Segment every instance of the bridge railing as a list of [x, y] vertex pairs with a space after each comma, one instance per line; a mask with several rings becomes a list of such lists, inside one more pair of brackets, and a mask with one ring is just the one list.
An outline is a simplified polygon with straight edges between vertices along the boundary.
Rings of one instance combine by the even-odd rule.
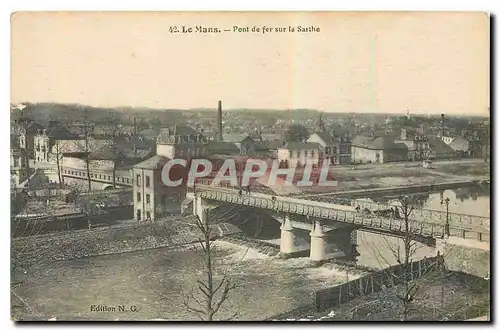
[[[241, 196], [236, 192], [218, 190], [213, 187], [209, 187], [202, 185], [198, 185], [198, 193], [200, 197], [213, 200], [273, 210], [281, 212], [290, 213], [311, 217], [327, 219], [355, 224], [367, 228], [389, 231], [395, 233], [403, 233], [404, 229], [404, 221], [400, 219], [376, 216], [345, 210], [336, 209], [332, 207], [314, 206], [308, 205], [306, 201], [302, 203], [287, 201], [282, 199], [274, 200], [270, 197], [246, 195]], [[445, 237], [445, 225], [441, 224], [412, 220], [412, 233], [422, 236], [429, 237]], [[483, 241], [489, 241], [489, 232], [483, 231], [478, 231], [454, 227], [449, 227], [450, 235]]]
[[[450, 224], [454, 224], [457, 226], [470, 228], [477, 227], [489, 227], [490, 223], [490, 219], [486, 217], [449, 212], [448, 215]], [[411, 218], [432, 222], [446, 223], [446, 211], [416, 208], [412, 212]], [[355, 200], [351, 205], [359, 205], [361, 209], [367, 208], [371, 211], [391, 209], [392, 205], [375, 203], [375, 202]]]

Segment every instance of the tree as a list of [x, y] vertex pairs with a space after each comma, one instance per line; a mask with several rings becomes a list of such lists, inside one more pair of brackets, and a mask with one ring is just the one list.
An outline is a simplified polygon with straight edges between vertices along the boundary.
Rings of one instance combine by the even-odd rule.
[[[216, 267], [216, 248], [213, 241], [214, 237], [214, 218], [210, 216], [210, 212], [204, 210], [202, 219], [196, 216], [195, 224], [201, 235], [199, 242], [204, 263], [204, 271], [206, 276], [205, 280], [197, 280], [198, 290], [187, 294], [184, 298], [184, 304], [187, 310], [198, 315], [199, 318], [204, 321], [213, 321], [215, 316], [219, 311], [221, 307], [228, 298], [231, 291], [237, 286], [225, 272], [221, 277], [216, 277], [215, 271]], [[229, 319], [236, 317], [237, 313], [234, 313]]]
[[64, 188], [64, 177], [62, 176], [61, 165], [63, 157], [64, 150], [65, 148], [63, 144], [61, 144], [61, 141], [56, 139], [54, 144], [53, 149], [55, 155], [56, 163], [56, 168], [58, 176], [59, 182], [59, 186], [61, 189]]
[[91, 178], [90, 169], [92, 158], [92, 153], [96, 152], [101, 147], [93, 137], [93, 130], [94, 126], [89, 116], [88, 109], [81, 110], [81, 108], [79, 105], [78, 109], [84, 112], [84, 119], [82, 127], [82, 134], [83, 143], [81, 142], [77, 143], [78, 148], [82, 151], [83, 156], [83, 160], [85, 164], [88, 190], [87, 188], [88, 193], [92, 190], [92, 182]]
[[90, 122], [88, 113], [88, 109], [85, 109], [84, 112], [85, 116], [83, 126], [83, 141], [84, 139], [83, 146], [83, 155], [86, 169], [86, 173], [88, 186], [88, 192], [90, 192], [92, 187], [91, 183], [90, 169], [90, 165], [91, 143], [90, 141], [92, 133], [91, 123]]
[[[116, 188], [116, 174], [118, 163], [121, 159], [122, 155], [118, 147], [117, 141], [119, 137], [120, 130], [119, 129], [116, 115], [116, 111], [113, 111], [111, 118], [107, 121], [109, 130], [110, 130], [111, 140], [104, 145], [109, 149], [113, 163], [112, 176], [112, 180], [113, 188]], [[136, 139], [135, 134], [132, 139]]]
[[[412, 275], [411, 264], [415, 255], [419, 248], [416, 239], [416, 235], [418, 232], [420, 223], [410, 217], [415, 207], [416, 201], [413, 201], [408, 195], [398, 197], [398, 205], [394, 207], [394, 217], [402, 222], [400, 230], [401, 232], [401, 243], [399, 242], [395, 245], [388, 240], [386, 236], [383, 237], [385, 242], [385, 247], [389, 249], [390, 253], [395, 260], [396, 264], [400, 266], [401, 274], [390, 273], [388, 276], [392, 279], [397, 279], [402, 285], [402, 289], [396, 295], [400, 301], [402, 306], [402, 315], [401, 320], [408, 320], [409, 314], [409, 308], [418, 290], [418, 285], [412, 281]], [[379, 247], [373, 247], [376, 258], [383, 268], [387, 268], [393, 265], [387, 256], [381, 251]], [[395, 286], [393, 288], [398, 289]]]
[[[189, 291], [183, 298], [183, 302], [187, 310], [195, 314], [203, 321], [213, 321], [223, 305], [228, 299], [232, 291], [237, 288], [237, 284], [230, 276], [227, 270], [218, 273], [217, 252], [215, 241], [217, 238], [216, 231], [217, 225], [230, 218], [237, 213], [238, 206], [234, 206], [220, 215], [213, 210], [204, 210], [202, 218], [196, 216], [195, 221], [195, 225], [201, 235], [198, 241], [201, 251], [196, 247], [192, 248], [201, 255], [204, 263], [203, 268], [205, 275], [205, 279], [196, 281], [197, 289]], [[227, 320], [231, 320], [237, 316], [239, 312], [234, 312]]]
[[288, 127], [288, 128], [285, 134], [285, 140], [288, 142], [301, 142], [308, 138], [309, 137], [309, 133], [307, 129], [307, 128], [300, 124], [293, 124]]

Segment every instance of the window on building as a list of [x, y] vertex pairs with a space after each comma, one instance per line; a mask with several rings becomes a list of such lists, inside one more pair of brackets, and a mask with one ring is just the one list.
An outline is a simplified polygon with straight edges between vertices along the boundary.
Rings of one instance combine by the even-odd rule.
[[149, 204], [150, 202], [150, 194], [146, 194], [146, 204]]
[[141, 176], [139, 175], [138, 174], [136, 178], [137, 186], [140, 186], [141, 184]]
[[145, 179], [146, 183], [146, 187], [148, 187], [149, 189], [150, 185], [150, 176], [146, 176]]
[[147, 211], [146, 213], [147, 219], [151, 219], [151, 215], [150, 211]]
[[139, 193], [137, 193], [137, 201], [140, 202], [141, 200], [141, 194]]
[[306, 150], [305, 149], [304, 155], [305, 153], [305, 157], [308, 157], [308, 152], [310, 151]]
[[337, 146], [333, 147], [333, 154], [337, 154], [337, 147], [335, 147]]
[[315, 157], [315, 150], [312, 150], [311, 153], [311, 157]]

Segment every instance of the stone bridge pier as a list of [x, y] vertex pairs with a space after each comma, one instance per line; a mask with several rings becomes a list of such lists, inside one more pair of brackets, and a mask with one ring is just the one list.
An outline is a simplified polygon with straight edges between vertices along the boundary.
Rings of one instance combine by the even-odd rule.
[[211, 210], [212, 209], [217, 208], [219, 205], [202, 198], [198, 196], [192, 196], [193, 198], [193, 215], [197, 215], [202, 223], [206, 222], [205, 221], [205, 218], [208, 217], [207, 212]]
[[301, 231], [308, 230], [310, 240], [309, 251], [309, 257], [312, 265], [319, 265], [331, 258], [340, 257], [348, 259], [353, 259], [357, 254], [356, 247], [357, 235], [357, 229], [347, 224], [341, 223], [325, 226], [318, 218], [308, 223], [298, 220], [293, 220], [289, 215], [285, 214], [282, 218], [280, 245], [280, 257], [285, 258], [290, 258], [298, 255], [300, 248], [298, 247], [297, 236]]

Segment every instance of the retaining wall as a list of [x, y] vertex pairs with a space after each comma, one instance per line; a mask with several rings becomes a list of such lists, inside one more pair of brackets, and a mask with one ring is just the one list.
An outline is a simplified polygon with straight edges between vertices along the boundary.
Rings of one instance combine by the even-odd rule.
[[182, 219], [172, 220], [173, 219], [151, 223], [134, 223], [90, 230], [78, 230], [65, 233], [51, 234], [18, 238], [11, 241], [11, 259], [13, 269], [24, 269], [56, 261], [74, 259], [93, 256], [120, 253], [186, 244], [195, 241], [197, 236], [195, 230], [191, 227], [183, 225]]

